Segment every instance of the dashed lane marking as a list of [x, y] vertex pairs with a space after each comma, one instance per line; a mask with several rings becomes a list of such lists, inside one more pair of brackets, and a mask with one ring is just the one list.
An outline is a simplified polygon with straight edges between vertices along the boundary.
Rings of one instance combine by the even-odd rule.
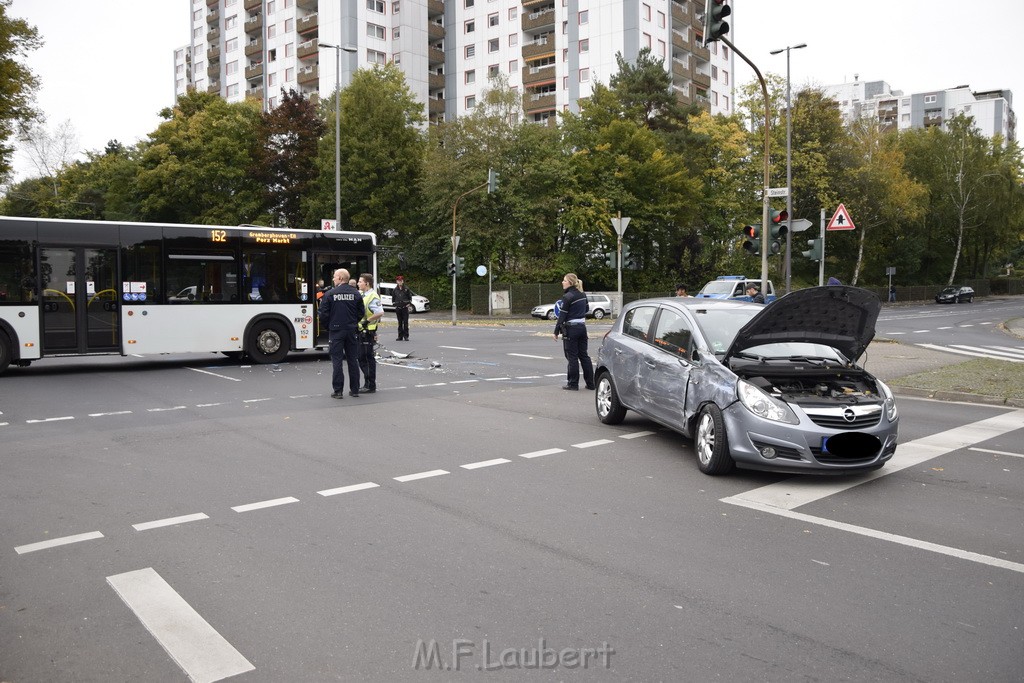
[[466, 464], [459, 466], [465, 469], [470, 470], [493, 466], [511, 462], [510, 460], [503, 458], [497, 458], [495, 459]]
[[232, 381], [241, 382], [241, 379], [207, 371], [208, 370], [197, 369], [199, 368], [186, 367], [186, 369], [199, 373], [208, 375], [223, 379]]
[[231, 509], [240, 513], [299, 502], [298, 498], [290, 497], [281, 498], [242, 505], [232, 507]]
[[204, 520], [209, 518], [205, 513], [196, 513], [195, 514], [185, 515], [147, 522], [132, 525], [135, 530], [141, 531], [170, 526], [196, 521]]
[[98, 417], [111, 416], [131, 414], [134, 411], [128, 410], [118, 411], [99, 413], [94, 413], [87, 415], [90, 417]]
[[577, 444], [570, 445], [574, 448], [583, 449], [614, 443], [612, 440], [604, 439], [601, 439], [593, 441]]
[[642, 431], [629, 434], [620, 435], [619, 438], [624, 439], [633, 439], [656, 434], [656, 432], [650, 431]]
[[268, 397], [266, 398], [246, 399], [241, 402], [246, 403], [252, 403], [268, 401], [273, 400], [272, 398]]
[[398, 477], [394, 477], [394, 480], [403, 483], [416, 480], [428, 478], [450, 474], [450, 472], [440, 469], [400, 476]]
[[548, 360], [553, 360], [553, 357], [516, 353], [508, 353], [507, 355], [516, 357], [520, 357], [533, 359]]
[[325, 497], [364, 490], [380, 487], [378, 483], [370, 482], [362, 483], [318, 491], [318, 494]]
[[53, 422], [59, 421], [74, 420], [74, 416], [63, 416], [61, 417], [47, 418], [26, 420], [26, 424], [33, 424]]
[[190, 680], [197, 682], [212, 682], [254, 670], [254, 666], [204, 619], [151, 567], [106, 577], [107, 582], [179, 667], [184, 671]]
[[185, 406], [173, 406], [175, 407], [159, 408], [153, 408], [147, 409], [147, 412], [164, 412], [171, 411], [184, 410], [188, 408]]
[[16, 553], [23, 554], [65, 545], [96, 539], [103, 538], [103, 534], [98, 531], [97, 531], [62, 537], [15, 547]]
[[565, 453], [565, 450], [560, 448], [553, 448], [549, 449], [531, 452], [529, 453], [519, 454], [519, 457], [525, 458], [529, 459], [549, 455], [561, 453]]
[[1024, 458], [1024, 453], [1018, 453], [995, 450], [975, 447], [969, 447], [968, 450], [973, 451], [993, 454], [997, 455], [1001, 455]]
[[442, 348], [456, 350], [472, 351], [476, 351], [476, 348], [463, 347], [453, 346], [441, 346], [437, 348]]

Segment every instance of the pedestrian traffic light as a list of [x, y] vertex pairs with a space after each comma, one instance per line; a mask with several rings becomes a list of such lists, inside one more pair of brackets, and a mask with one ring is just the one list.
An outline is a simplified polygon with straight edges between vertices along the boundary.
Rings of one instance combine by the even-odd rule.
[[605, 260], [604, 261], [605, 265], [610, 268], [616, 268], [616, 252], [613, 251], [604, 253]]
[[631, 269], [635, 267], [635, 265], [631, 257], [631, 254], [629, 246], [624, 244], [622, 248], [622, 265], [624, 269]]
[[492, 193], [496, 191], [498, 187], [499, 177], [497, 172], [493, 169], [489, 169], [488, 173], [487, 190], [488, 193]]
[[455, 269], [455, 274], [460, 276], [464, 274], [465, 266], [465, 257], [458, 256], [456, 260]]
[[804, 257], [814, 261], [821, 261], [823, 257], [823, 239], [817, 239], [807, 240], [807, 244], [809, 245], [810, 249], [801, 252]]
[[449, 277], [454, 277], [456, 274], [456, 266], [454, 262], [449, 262], [447, 266], [447, 272]]
[[724, 37], [729, 32], [730, 28], [729, 24], [725, 20], [731, 13], [731, 9], [725, 0], [706, 0], [705, 8], [704, 29], [704, 42], [705, 46]]
[[761, 246], [760, 236], [761, 232], [761, 226], [751, 224], [744, 227], [742, 231], [745, 239], [742, 248], [753, 255], [760, 254]]

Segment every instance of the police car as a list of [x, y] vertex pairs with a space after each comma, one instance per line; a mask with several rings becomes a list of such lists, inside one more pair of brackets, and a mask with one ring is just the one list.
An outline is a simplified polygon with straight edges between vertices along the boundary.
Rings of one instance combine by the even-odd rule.
[[[747, 301], [752, 301], [751, 297], [747, 295], [746, 290], [749, 286], [753, 285], [760, 291], [762, 281], [748, 278], [743, 275], [725, 275], [706, 283], [695, 296], [699, 298], [732, 299]], [[765, 303], [770, 303], [776, 299], [773, 283], [769, 279], [767, 291], [765, 294]]]

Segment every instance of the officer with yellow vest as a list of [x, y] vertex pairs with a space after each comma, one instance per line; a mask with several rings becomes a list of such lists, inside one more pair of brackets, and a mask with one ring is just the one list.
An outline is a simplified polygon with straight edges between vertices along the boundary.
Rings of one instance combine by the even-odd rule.
[[359, 330], [360, 348], [359, 363], [361, 371], [365, 379], [365, 385], [360, 389], [360, 393], [376, 393], [376, 361], [374, 353], [374, 349], [377, 339], [377, 332], [378, 322], [382, 318], [384, 311], [379, 295], [373, 290], [373, 275], [369, 273], [364, 273], [359, 276], [357, 286], [363, 297], [364, 315], [358, 326]]

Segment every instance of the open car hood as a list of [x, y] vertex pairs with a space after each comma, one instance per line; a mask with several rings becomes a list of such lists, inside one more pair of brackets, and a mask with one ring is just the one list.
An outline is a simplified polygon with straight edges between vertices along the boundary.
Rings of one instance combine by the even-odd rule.
[[874, 293], [857, 287], [843, 286], [822, 286], [795, 291], [773, 302], [741, 328], [726, 353], [726, 358], [746, 349], [765, 344], [784, 342], [802, 342], [823, 344], [836, 349], [851, 361], [856, 361], [864, 352], [875, 335], [875, 324], [881, 308], [880, 300]]

